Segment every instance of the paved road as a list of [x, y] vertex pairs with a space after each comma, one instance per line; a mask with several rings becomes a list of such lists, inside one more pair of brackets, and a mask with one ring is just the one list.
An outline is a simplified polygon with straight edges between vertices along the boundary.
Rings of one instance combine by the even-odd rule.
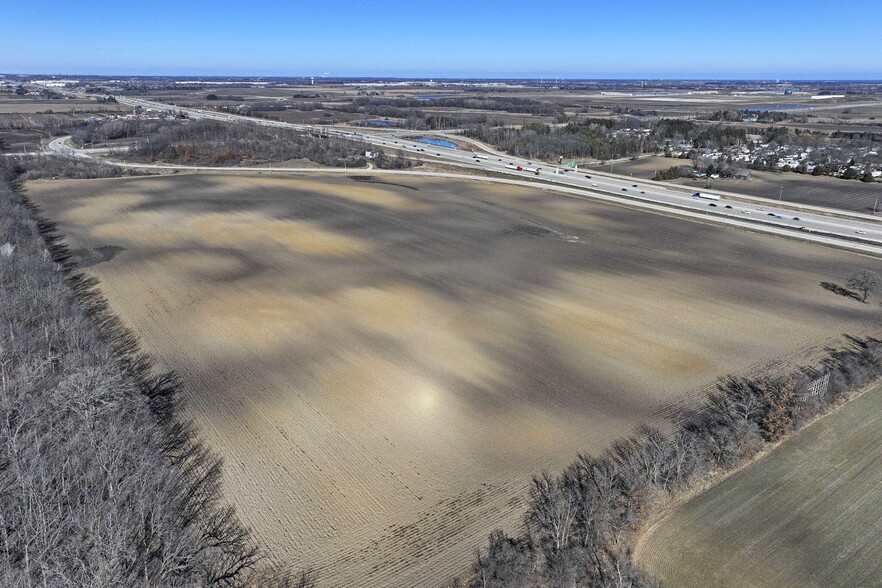
[[[710, 222], [774, 235], [794, 238], [876, 256], [882, 256], [882, 248], [871, 243], [846, 240], [833, 236], [819, 233], [795, 232], [767, 223], [762, 224], [741, 218], [727, 218], [709, 214], [702, 210], [692, 211], [646, 201], [624, 199], [616, 193], [607, 194], [601, 191], [586, 191], [582, 189], [541, 183], [528, 179], [501, 178], [478, 175], [440, 172], [348, 168], [306, 167], [302, 168], [286, 167], [203, 166], [135, 163], [101, 159], [100, 161], [116, 166], [137, 169], [202, 171], [213, 173], [231, 172], [236, 173], [258, 172], [351, 174], [360, 172], [389, 175], [432, 177], [478, 181], [551, 190], [569, 197], [587, 200], [597, 200], [615, 204], [625, 204], [630, 207], [665, 214], [672, 214], [700, 221]], [[75, 158], [92, 159], [88, 151], [75, 148], [66, 143], [67, 136], [52, 140], [47, 149], [56, 154]]]
[[[591, 172], [559, 171], [555, 165], [508, 156], [471, 140], [477, 151], [440, 147], [408, 140], [397, 133], [389, 134], [371, 130], [357, 130], [279, 122], [193, 108], [176, 108], [194, 119], [206, 119], [292, 129], [304, 132], [353, 140], [388, 150], [399, 150], [415, 158], [532, 181], [540, 180], [555, 187], [579, 192], [586, 197], [617, 202], [718, 223], [835, 245], [882, 256], [882, 222], [874, 217], [857, 213], [841, 214], [816, 207], [769, 203], [757, 204], [755, 198], [722, 196], [715, 200], [693, 197], [691, 191], [679, 186], [657, 182], [640, 181], [612, 174]], [[117, 96], [119, 103], [164, 111], [170, 110], [172, 106], [142, 99]], [[49, 146], [57, 153], [86, 158], [87, 152], [75, 149], [56, 139]]]

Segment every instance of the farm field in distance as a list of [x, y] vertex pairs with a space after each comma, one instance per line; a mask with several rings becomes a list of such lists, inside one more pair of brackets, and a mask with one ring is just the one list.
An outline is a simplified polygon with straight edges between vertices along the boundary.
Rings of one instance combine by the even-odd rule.
[[[679, 179], [672, 182], [710, 192], [717, 190], [776, 200], [782, 195], [784, 201], [867, 213], [871, 213], [878, 198], [877, 212], [882, 212], [882, 184], [843, 180], [837, 178], [789, 173], [779, 173], [752, 170], [750, 180], [723, 179], [713, 180], [709, 189], [706, 180], [694, 179]], [[651, 179], [656, 171], [666, 170], [675, 165], [692, 165], [691, 160], [660, 157], [645, 157], [634, 161], [618, 162], [613, 165], [613, 172], [622, 175], [632, 175], [636, 178]], [[610, 171], [610, 165], [593, 166], [600, 171]]]
[[89, 100], [70, 100], [66, 99], [54, 100], [42, 100], [22, 99], [18, 100], [0, 96], [0, 114], [13, 113], [29, 114], [42, 113], [96, 112], [103, 111], [111, 113], [128, 111], [124, 106], [115, 103], [99, 104]]
[[638, 552], [638, 561], [665, 586], [701, 587], [710, 585], [722, 587], [765, 586], [794, 587], [859, 586], [877, 585], [882, 572], [882, 495], [880, 489], [882, 470], [878, 449], [882, 441], [882, 386], [877, 386], [798, 433], [764, 457], [677, 508], [647, 533]]
[[821, 288], [822, 281], [842, 284], [855, 269], [882, 270], [879, 260], [812, 245], [631, 210], [543, 190], [410, 176], [295, 177], [208, 174], [90, 180], [28, 182], [27, 193], [59, 227], [84, 269], [98, 278], [111, 307], [134, 332], [162, 368], [174, 369], [184, 380], [188, 414], [202, 428], [202, 437], [225, 458], [225, 492], [274, 559], [316, 569], [324, 585], [360, 586], [434, 585], [463, 570], [492, 528], [518, 529], [529, 477], [543, 470], [557, 471], [581, 452], [598, 451], [639, 423], [657, 423], [724, 374], [753, 372], [777, 360], [788, 366], [802, 362], [843, 334], [878, 334], [878, 303], [863, 304]]

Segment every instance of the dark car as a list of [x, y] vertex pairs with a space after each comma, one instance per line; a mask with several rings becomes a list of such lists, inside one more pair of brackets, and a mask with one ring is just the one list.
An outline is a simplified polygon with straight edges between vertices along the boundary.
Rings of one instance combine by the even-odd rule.
[[637, 188], [638, 186], [637, 184], [633, 184], [632, 187]]
[[627, 191], [627, 188], [623, 188], [620, 190], [624, 191]]
[[592, 176], [590, 175], [585, 175], [585, 178], [590, 179], [592, 179]]
[[776, 215], [773, 213], [767, 213], [768, 217], [769, 216], [775, 217]]
[[799, 221], [801, 220], [800, 217], [793, 217], [794, 222], [795, 221]]
[[717, 207], [717, 204], [713, 203], [709, 203], [708, 206], [713, 207]]
[[725, 205], [725, 208], [730, 209], [734, 208], [730, 205]]

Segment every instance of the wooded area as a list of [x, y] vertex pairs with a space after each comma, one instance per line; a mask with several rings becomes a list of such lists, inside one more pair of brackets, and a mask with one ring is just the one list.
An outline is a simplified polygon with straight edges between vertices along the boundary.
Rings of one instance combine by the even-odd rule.
[[93, 280], [78, 274], [51, 223], [35, 220], [25, 201], [5, 184], [0, 185], [0, 406], [0, 535], [1, 544], [0, 583], [5, 586], [242, 586], [246, 585], [307, 586], [313, 581], [308, 575], [286, 575], [262, 566], [259, 548], [221, 497], [222, 463], [199, 439], [193, 426], [180, 418], [175, 375], [154, 375], [150, 359], [140, 352], [137, 341], [109, 311]]

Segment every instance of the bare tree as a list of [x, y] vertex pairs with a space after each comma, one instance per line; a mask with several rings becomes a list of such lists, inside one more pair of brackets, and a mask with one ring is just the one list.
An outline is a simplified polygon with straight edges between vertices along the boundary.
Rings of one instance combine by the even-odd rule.
[[531, 501], [531, 507], [526, 516], [526, 524], [538, 537], [540, 548], [547, 554], [557, 553], [569, 547], [574, 531], [574, 525], [577, 512], [574, 495], [569, 487], [559, 483], [546, 472], [539, 476], [534, 478], [530, 493]]
[[526, 538], [515, 538], [509, 537], [499, 529], [491, 533], [486, 556], [479, 551], [476, 555], [475, 561], [472, 567], [472, 580], [469, 585], [475, 588], [521, 588], [531, 585], [531, 578], [536, 562], [536, 555], [532, 545]]
[[847, 283], [848, 287], [861, 293], [862, 297], [861, 301], [866, 302], [870, 293], [874, 293], [878, 291], [880, 286], [880, 278], [878, 274], [869, 270], [859, 270], [849, 277]]

